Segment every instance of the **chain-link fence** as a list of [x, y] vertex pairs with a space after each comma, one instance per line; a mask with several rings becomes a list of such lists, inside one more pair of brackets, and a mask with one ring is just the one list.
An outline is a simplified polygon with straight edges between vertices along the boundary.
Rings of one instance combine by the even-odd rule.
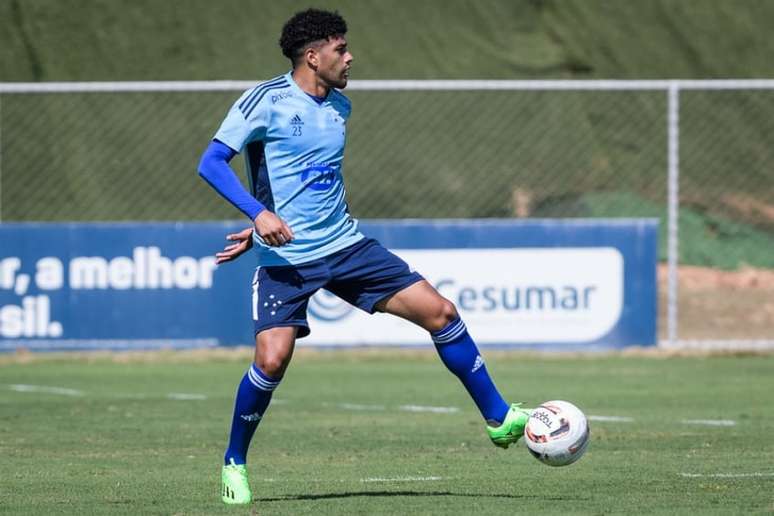
[[[390, 82], [354, 81], [347, 92], [353, 102], [344, 171], [351, 211], [359, 218], [556, 217], [659, 217], [662, 222], [661, 258], [668, 256], [669, 199], [679, 191], [680, 210], [673, 226], [679, 236], [680, 289], [667, 289], [666, 266], [662, 275], [662, 337], [689, 339], [774, 339], [774, 108], [774, 83], [739, 81], [736, 89], [709, 89], [679, 81], [487, 82], [470, 81]], [[0, 216], [2, 221], [194, 220], [236, 218], [241, 216], [196, 176], [197, 160], [240, 90], [249, 86], [242, 83], [116, 84], [1, 86], [0, 93]], [[668, 293], [679, 301], [670, 333], [666, 332]], [[672, 165], [674, 178], [671, 191], [668, 170]], [[670, 108], [675, 122], [670, 133]]]

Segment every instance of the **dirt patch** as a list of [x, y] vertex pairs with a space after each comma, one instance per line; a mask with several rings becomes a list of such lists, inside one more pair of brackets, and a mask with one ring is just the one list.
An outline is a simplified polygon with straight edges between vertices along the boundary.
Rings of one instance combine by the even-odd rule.
[[[104, 362], [128, 364], [182, 364], [218, 361], [233, 361], [247, 364], [253, 358], [253, 349], [247, 345], [238, 347], [184, 350], [132, 351], [120, 352], [100, 351], [49, 353], [35, 353], [22, 350], [12, 353], [0, 355], [0, 367], [30, 363], [79, 361], [89, 363]], [[617, 357], [659, 359], [675, 357], [686, 357], [761, 356], [774, 354], [774, 350], [748, 351], [743, 352], [723, 350], [669, 349], [653, 347], [633, 347], [620, 350], [596, 352], [567, 352], [500, 350], [484, 349], [485, 355], [493, 360], [503, 359], [556, 360], [595, 360], [606, 357]], [[413, 349], [386, 347], [375, 347], [332, 350], [328, 349], [300, 348], [294, 354], [294, 361], [335, 360], [339, 362], [365, 362], [399, 358], [409, 361], [438, 361], [437, 353], [429, 344], [427, 348]]]
[[0, 365], [33, 363], [37, 362], [69, 360], [83, 361], [89, 363], [106, 361], [116, 363], [200, 363], [214, 360], [225, 361], [242, 361], [247, 362], [253, 358], [253, 351], [251, 347], [241, 346], [237, 347], [223, 347], [187, 350], [177, 350], [121, 351], [48, 352], [38, 353], [23, 349], [7, 354], [0, 354]]
[[725, 205], [729, 206], [747, 218], [754, 220], [762, 220], [768, 223], [774, 222], [774, 205], [760, 201], [752, 197], [739, 194], [728, 194], [723, 196], [721, 200]]
[[[749, 339], [774, 340], [774, 270], [767, 269], [745, 268], [735, 271], [726, 271], [694, 266], [680, 266], [678, 273], [678, 335], [680, 339], [701, 339], [722, 340]], [[658, 267], [659, 299], [659, 322], [661, 339], [666, 337], [666, 318], [667, 268], [665, 264]]]
[[[705, 290], [761, 289], [774, 291], [774, 270], [750, 268], [743, 268], [737, 271], [727, 271], [695, 266], [680, 266], [678, 271], [679, 287], [690, 291]], [[659, 285], [666, 285], [668, 274], [668, 267], [664, 264], [658, 266], [658, 273]]]

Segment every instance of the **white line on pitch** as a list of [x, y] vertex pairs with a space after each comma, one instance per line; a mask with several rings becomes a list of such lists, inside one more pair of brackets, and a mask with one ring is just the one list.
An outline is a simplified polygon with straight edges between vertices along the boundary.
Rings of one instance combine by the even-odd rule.
[[[399, 477], [371, 477], [360, 479], [359, 482], [364, 483], [421, 482], [439, 481], [444, 479], [444, 477], [436, 476], [403, 476]], [[282, 479], [268, 478], [258, 478], [253, 480], [257, 482], [273, 483], [277, 482], [290, 483], [296, 482], [311, 483], [344, 483], [357, 481], [353, 479], [329, 479], [313, 478], [309, 479], [299, 478], [286, 478]]]
[[634, 418], [630, 417], [620, 416], [608, 416], [594, 415], [590, 415], [586, 418], [590, 421], [611, 422], [633, 422]]
[[435, 476], [419, 477], [409, 476], [402, 477], [386, 478], [376, 477], [361, 479], [360, 481], [364, 483], [379, 482], [417, 482], [434, 481], [438, 481], [443, 479], [443, 477]]
[[62, 395], [71, 396], [82, 396], [85, 394], [81, 391], [67, 388], [47, 386], [20, 384], [12, 384], [8, 387], [14, 391], [18, 392], [37, 393], [41, 393]]
[[774, 472], [754, 472], [752, 473], [724, 473], [706, 474], [684, 473], [679, 474], [683, 477], [688, 478], [740, 478], [763, 477], [774, 477]]
[[362, 404], [344, 403], [340, 403], [336, 405], [336, 407], [347, 410], [360, 411], [367, 411], [369, 410], [382, 411], [387, 408], [383, 405], [374, 405]]
[[440, 413], [454, 413], [459, 412], [459, 408], [455, 407], [422, 406], [420, 405], [403, 405], [397, 408], [402, 411], [415, 412]]
[[186, 393], [168, 393], [167, 398], [174, 400], [185, 401], [202, 400], [206, 400], [207, 396], [202, 394]]
[[733, 420], [721, 420], [699, 419], [693, 420], [682, 420], [681, 423], [686, 424], [700, 425], [715, 426], [725, 426], [723, 427], [731, 426], [735, 426], [737, 423]]

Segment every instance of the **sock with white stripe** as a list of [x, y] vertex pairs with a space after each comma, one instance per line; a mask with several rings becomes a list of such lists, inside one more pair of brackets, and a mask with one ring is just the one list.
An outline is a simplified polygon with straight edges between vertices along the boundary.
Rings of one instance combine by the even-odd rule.
[[489, 375], [483, 360], [475, 343], [468, 333], [464, 323], [459, 317], [438, 332], [432, 332], [431, 336], [442, 361], [450, 371], [458, 377], [474, 401], [485, 420], [492, 424], [498, 425], [502, 423], [509, 409], [508, 405], [499, 393]]
[[231, 459], [236, 464], [245, 464], [247, 453], [251, 439], [270, 402], [274, 390], [279, 384], [281, 379], [275, 379], [271, 378], [261, 371], [256, 365], [252, 364], [251, 368], [246, 372], [238, 388], [237, 392], [228, 448], [225, 454], [224, 460], [226, 465], [231, 464]]

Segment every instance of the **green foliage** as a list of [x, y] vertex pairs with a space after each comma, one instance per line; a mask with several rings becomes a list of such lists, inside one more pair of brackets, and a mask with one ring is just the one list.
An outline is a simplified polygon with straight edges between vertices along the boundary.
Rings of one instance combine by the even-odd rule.
[[[736, 0], [617, 2], [597, 0], [461, 0], [416, 2], [409, 0], [323, 0], [315, 6], [337, 9], [347, 18], [356, 65], [356, 79], [493, 78], [582, 77], [587, 78], [689, 78], [774, 77], [774, 41], [770, 36], [770, 20], [774, 18], [774, 4], [765, 0]], [[187, 0], [183, 1], [129, 0], [4, 0], [0, 5], [0, 81], [245, 79], [271, 77], [289, 68], [277, 45], [281, 25], [293, 12], [309, 7], [306, 1]]]
[[[665, 359], [628, 357], [554, 358], [488, 353], [488, 366], [503, 393], [531, 404], [556, 398], [572, 400], [589, 414], [633, 418], [632, 422], [591, 421], [592, 439], [587, 456], [568, 468], [549, 468], [532, 459], [522, 445], [505, 451], [489, 444], [479, 415], [457, 380], [447, 373], [433, 354], [299, 354], [275, 395], [276, 401], [259, 428], [248, 458], [255, 501], [251, 509], [227, 508], [219, 500], [219, 472], [228, 432], [235, 386], [244, 371], [245, 364], [211, 359], [195, 363], [116, 363], [73, 359], [0, 365], [0, 452], [5, 461], [0, 511], [15, 514], [246, 514], [251, 510], [263, 514], [493, 514], [620, 513], [696, 514], [763, 513], [772, 508], [771, 479], [774, 450], [771, 377], [774, 356]], [[83, 392], [82, 397], [14, 391], [12, 385], [59, 386]], [[460, 412], [435, 414], [400, 410], [403, 404], [460, 408]], [[736, 420], [736, 426], [717, 427], [683, 423], [684, 420]], [[195, 394], [205, 398], [183, 401], [170, 398], [169, 393]]]
[[[721, 215], [714, 215], [690, 206], [683, 206], [678, 219], [680, 239], [680, 263], [734, 270], [741, 266], [774, 268], [774, 239], [771, 233], [757, 229], [750, 225], [736, 222]], [[657, 203], [628, 192], [602, 192], [582, 195], [572, 199], [562, 199], [545, 207], [535, 215], [549, 217], [560, 213], [566, 216], [611, 218], [626, 214], [631, 217], [659, 218], [660, 227], [659, 255], [661, 260], [666, 260], [668, 231], [666, 207], [661, 203]]]
[[[351, 210], [359, 218], [415, 217], [638, 216], [641, 212], [662, 218], [662, 243], [666, 233], [666, 100], [664, 92], [351, 92], [354, 110], [349, 126], [345, 173]], [[598, 0], [453, 0], [445, 2], [326, 0], [317, 6], [337, 9], [349, 20], [354, 79], [717, 78], [774, 77], [774, 44], [768, 20], [774, 19], [774, 3], [763, 0], [613, 2]], [[3, 220], [136, 220], [219, 219], [240, 216], [196, 177], [197, 158], [238, 92], [197, 94], [4, 95], [0, 101], [1, 164], [0, 215]], [[266, 79], [289, 69], [276, 44], [282, 24], [293, 12], [309, 6], [301, 1], [190, 0], [161, 2], [152, 0], [0, 0], [0, 81]], [[743, 265], [770, 266], [774, 233], [774, 146], [774, 92], [682, 92], [681, 96], [681, 263], [731, 268]]]

